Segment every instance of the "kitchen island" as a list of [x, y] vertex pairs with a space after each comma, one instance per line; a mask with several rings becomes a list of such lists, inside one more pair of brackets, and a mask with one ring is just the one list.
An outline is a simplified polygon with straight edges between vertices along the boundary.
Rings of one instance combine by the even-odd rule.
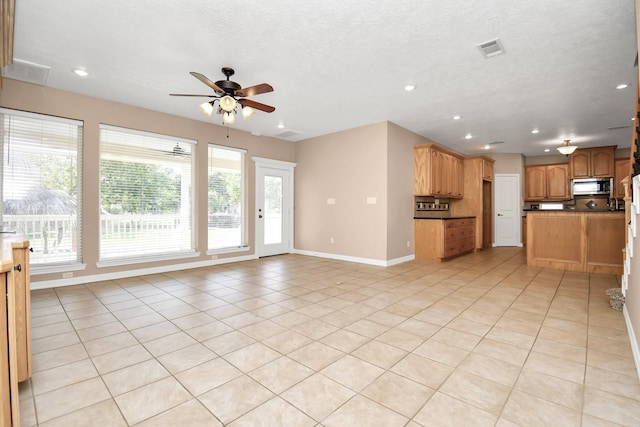
[[527, 265], [531, 266], [582, 272], [609, 274], [623, 274], [623, 255], [622, 251], [625, 245], [625, 220], [623, 211], [587, 211], [565, 210], [552, 210], [548, 211], [528, 211], [526, 221]]

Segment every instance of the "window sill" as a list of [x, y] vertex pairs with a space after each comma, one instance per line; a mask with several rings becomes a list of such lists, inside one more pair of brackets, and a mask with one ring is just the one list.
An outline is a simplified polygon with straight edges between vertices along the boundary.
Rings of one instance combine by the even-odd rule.
[[53, 265], [30, 265], [30, 275], [40, 275], [56, 273], [60, 273], [85, 270], [87, 265], [83, 263], [75, 263], [73, 264], [69, 264], [59, 265], [61, 264]]
[[192, 252], [167, 253], [150, 256], [125, 258], [117, 258], [99, 261], [95, 264], [99, 268], [111, 267], [154, 262], [169, 261], [181, 259], [200, 257], [200, 252]]
[[247, 252], [251, 250], [252, 249], [248, 246], [244, 246], [240, 247], [233, 247], [229, 248], [211, 249], [206, 252], [207, 256], [224, 254], [242, 252]]

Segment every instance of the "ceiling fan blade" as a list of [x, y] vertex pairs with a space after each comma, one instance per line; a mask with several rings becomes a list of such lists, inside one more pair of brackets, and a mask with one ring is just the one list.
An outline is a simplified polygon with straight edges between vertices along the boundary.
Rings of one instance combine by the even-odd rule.
[[275, 107], [274, 107], [247, 99], [239, 99], [238, 101], [243, 107], [246, 106], [259, 110], [269, 113], [275, 111]]
[[264, 93], [272, 92], [274, 90], [272, 86], [268, 84], [264, 83], [246, 88], [242, 88], [234, 92], [236, 96], [245, 97], [252, 96]]
[[199, 73], [195, 72], [190, 72], [190, 74], [211, 88], [217, 93], [219, 94], [223, 94], [225, 93], [223, 89], [222, 89], [213, 82], [210, 80], [205, 76]]
[[211, 95], [193, 94], [177, 94], [171, 93], [170, 96], [177, 96], [196, 97], [208, 97], [213, 98], [218, 96], [215, 95]]

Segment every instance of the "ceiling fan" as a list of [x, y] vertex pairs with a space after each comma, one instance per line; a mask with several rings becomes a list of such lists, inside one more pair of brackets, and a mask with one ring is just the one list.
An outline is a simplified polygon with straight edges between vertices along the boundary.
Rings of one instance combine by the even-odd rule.
[[215, 91], [215, 95], [185, 94], [169, 94], [173, 96], [208, 97], [213, 99], [200, 105], [201, 110], [210, 117], [215, 110], [215, 103], [218, 103], [217, 113], [222, 115], [224, 124], [230, 124], [235, 122], [235, 117], [237, 105], [240, 105], [243, 118], [247, 119], [253, 115], [257, 109], [269, 113], [276, 111], [274, 107], [244, 98], [273, 91], [273, 87], [268, 84], [264, 83], [242, 89], [241, 85], [228, 79], [236, 72], [231, 68], [223, 67], [221, 71], [226, 76], [226, 80], [220, 80], [215, 83], [202, 74], [195, 72], [189, 73]]

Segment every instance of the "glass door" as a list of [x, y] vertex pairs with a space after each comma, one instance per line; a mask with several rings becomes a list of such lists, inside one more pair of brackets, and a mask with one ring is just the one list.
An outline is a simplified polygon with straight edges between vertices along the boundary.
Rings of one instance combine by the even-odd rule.
[[289, 170], [258, 166], [257, 171], [256, 204], [256, 236], [258, 256], [268, 256], [292, 252], [292, 172]]

